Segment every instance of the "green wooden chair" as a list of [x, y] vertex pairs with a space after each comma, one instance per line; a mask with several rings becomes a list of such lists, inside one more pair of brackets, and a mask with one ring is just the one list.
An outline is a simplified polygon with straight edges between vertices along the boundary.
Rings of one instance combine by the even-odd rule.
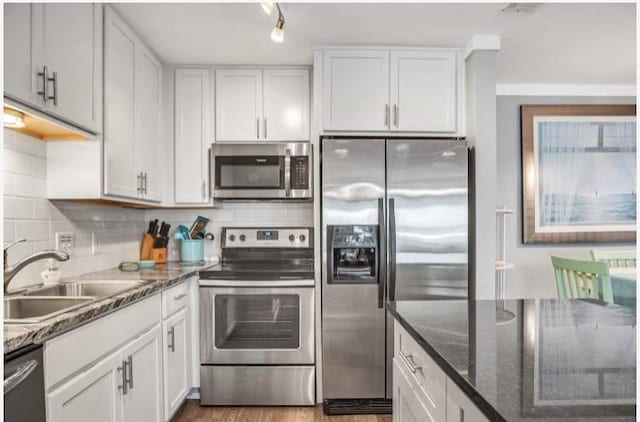
[[591, 254], [593, 261], [601, 261], [607, 263], [610, 268], [636, 268], [637, 265], [636, 260], [636, 250], [592, 250]]
[[603, 262], [575, 260], [555, 256], [551, 256], [552, 263], [554, 267], [558, 293], [558, 297], [562, 299], [583, 298], [590, 298], [599, 299], [613, 304], [613, 297], [611, 283], [609, 276], [609, 270], [607, 264]]

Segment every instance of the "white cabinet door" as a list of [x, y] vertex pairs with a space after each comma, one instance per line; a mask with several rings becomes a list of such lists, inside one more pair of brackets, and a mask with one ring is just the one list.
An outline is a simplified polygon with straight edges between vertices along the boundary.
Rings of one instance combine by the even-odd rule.
[[129, 387], [127, 393], [122, 396], [123, 406], [123, 421], [128, 422], [144, 421], [149, 422], [159, 422], [163, 420], [162, 373], [162, 346], [161, 327], [159, 323], [152, 329], [139, 337], [121, 350], [123, 360], [131, 362], [128, 368], [128, 377]]
[[263, 139], [275, 141], [300, 141], [309, 140], [309, 71], [305, 69], [264, 69], [263, 74], [263, 101], [264, 107], [263, 111], [262, 134]]
[[164, 340], [164, 398], [165, 420], [170, 420], [173, 415], [183, 402], [189, 391], [189, 385], [188, 376], [190, 361], [190, 353], [188, 339], [188, 308], [183, 308], [182, 310], [166, 320], [163, 324]]
[[4, 91], [6, 95], [13, 99], [37, 106], [42, 106], [42, 99], [36, 92], [43, 89], [43, 78], [37, 76], [37, 72], [42, 72], [41, 63], [35, 63], [34, 48], [32, 37], [33, 28], [35, 24], [34, 9], [43, 6], [27, 3], [6, 3], [4, 7]]
[[434, 420], [420, 400], [415, 390], [416, 386], [407, 373], [408, 370], [403, 368], [403, 364], [394, 357], [393, 372], [393, 422], [444, 422]]
[[327, 50], [324, 54], [323, 103], [323, 130], [358, 131], [389, 131], [389, 50]]
[[134, 103], [135, 89], [135, 72], [136, 38], [125, 22], [116, 15], [109, 7], [105, 9], [105, 76], [104, 80], [105, 102], [104, 141], [104, 185], [105, 194], [131, 198], [139, 198], [139, 181], [138, 176], [141, 170], [136, 168], [135, 145], [134, 133], [135, 111]]
[[216, 132], [216, 141], [254, 141], [264, 139], [261, 129], [263, 112], [262, 107], [262, 69], [222, 69], [216, 71], [216, 109], [215, 118]]
[[210, 71], [206, 69], [176, 69], [175, 74], [175, 168], [175, 204], [209, 204], [208, 152], [211, 136], [210, 125], [212, 101], [210, 82]]
[[138, 161], [135, 168], [143, 173], [143, 196], [146, 201], [160, 201], [162, 197], [161, 191], [163, 184], [159, 173], [160, 123], [160, 101], [162, 68], [160, 62], [146, 47], [138, 43], [136, 47], [135, 66], [135, 98], [134, 102], [135, 114], [135, 141], [136, 149], [135, 154]]
[[94, 3], [45, 3], [42, 7], [42, 25], [34, 25], [34, 43], [41, 43], [43, 53], [42, 64], [47, 66], [51, 80], [48, 84], [48, 96], [54, 98], [45, 102], [46, 109], [57, 116], [97, 133], [101, 132], [102, 112], [102, 5]]
[[391, 51], [391, 129], [398, 131], [431, 132], [456, 132], [457, 93], [456, 62], [457, 53], [450, 51]]
[[116, 352], [93, 365], [87, 370], [51, 392], [46, 396], [47, 410], [47, 421], [52, 422], [84, 421], [99, 422], [118, 422], [122, 420], [122, 371], [117, 369], [122, 365], [120, 352]]
[[490, 422], [471, 401], [454, 383], [451, 379], [447, 379], [447, 401], [446, 422]]

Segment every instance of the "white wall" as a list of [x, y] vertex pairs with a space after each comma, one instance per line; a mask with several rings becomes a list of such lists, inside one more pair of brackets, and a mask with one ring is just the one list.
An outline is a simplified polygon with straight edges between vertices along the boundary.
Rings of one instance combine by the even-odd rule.
[[[143, 230], [144, 211], [107, 206], [73, 202], [53, 202], [46, 199], [46, 151], [45, 142], [4, 128], [4, 169], [4, 244], [24, 237], [29, 241], [10, 248], [8, 261], [11, 266], [24, 257], [34, 252], [55, 247], [55, 233], [61, 231], [72, 231], [75, 237], [75, 252], [70, 260], [59, 265], [65, 277], [114, 267], [124, 260], [134, 260], [138, 258], [139, 244]], [[45, 265], [43, 261], [29, 265], [12, 281], [11, 288], [40, 283], [40, 273]], [[91, 233], [95, 235], [97, 247], [96, 254], [91, 254]]]
[[[269, 227], [288, 226], [313, 226], [313, 205], [305, 203], [285, 203], [245, 202], [216, 202], [216, 209], [153, 209], [145, 211], [145, 222], [156, 219], [172, 224], [171, 233], [179, 224], [190, 228], [198, 215], [211, 219], [206, 230], [214, 234], [216, 240], [205, 243], [205, 259], [210, 260], [220, 255], [220, 238], [221, 228], [229, 226], [242, 227], [256, 227], [265, 226]], [[169, 245], [169, 260], [179, 260], [179, 242], [172, 240]]]
[[497, 203], [517, 211], [515, 215], [507, 216], [506, 227], [506, 255], [508, 261], [515, 264], [515, 269], [508, 270], [506, 281], [506, 296], [510, 298], [535, 298], [556, 297], [557, 295], [552, 267], [550, 260], [551, 254], [580, 259], [590, 259], [590, 250], [595, 248], [608, 249], [623, 248], [628, 249], [636, 246], [632, 244], [621, 245], [609, 244], [566, 244], [526, 245], [522, 243], [522, 206], [520, 108], [521, 104], [635, 104], [635, 97], [593, 97], [497, 96]]

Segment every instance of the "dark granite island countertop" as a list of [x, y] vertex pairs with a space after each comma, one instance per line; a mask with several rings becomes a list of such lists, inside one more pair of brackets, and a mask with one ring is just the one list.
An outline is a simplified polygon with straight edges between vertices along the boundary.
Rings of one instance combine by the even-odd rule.
[[215, 264], [211, 263], [196, 264], [171, 262], [167, 264], [156, 265], [154, 269], [129, 272], [113, 269], [89, 273], [63, 280], [62, 282], [68, 282], [94, 280], [131, 280], [142, 281], [139, 286], [116, 295], [91, 302], [38, 323], [22, 324], [4, 324], [3, 340], [4, 344], [4, 354], [24, 346], [35, 343], [40, 343], [143, 299], [160, 291], [178, 284]]
[[632, 309], [594, 301], [549, 299], [545, 300], [515, 300], [503, 302], [507, 318], [500, 317], [500, 301], [402, 301], [388, 303], [387, 309], [485, 415], [490, 421], [601, 422], [635, 421], [636, 373], [636, 317]]

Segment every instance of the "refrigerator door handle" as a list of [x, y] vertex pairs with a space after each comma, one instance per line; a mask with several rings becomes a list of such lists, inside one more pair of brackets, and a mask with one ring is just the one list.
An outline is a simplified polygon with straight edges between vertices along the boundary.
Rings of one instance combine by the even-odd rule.
[[384, 212], [384, 198], [378, 198], [378, 228], [379, 232], [378, 247], [378, 308], [382, 309], [384, 306], [384, 293], [386, 281], [386, 253], [385, 249], [386, 243], [386, 236]]
[[390, 197], [389, 202], [389, 288], [388, 295], [389, 301], [394, 301], [395, 299], [396, 270], [396, 233], [395, 210], [395, 199]]
[[334, 274], [333, 250], [334, 226], [330, 225], [327, 225], [326, 230], [326, 237], [327, 241], [326, 248], [326, 263], [327, 275], [326, 273], [327, 284], [332, 284], [334, 280], [333, 279]]

